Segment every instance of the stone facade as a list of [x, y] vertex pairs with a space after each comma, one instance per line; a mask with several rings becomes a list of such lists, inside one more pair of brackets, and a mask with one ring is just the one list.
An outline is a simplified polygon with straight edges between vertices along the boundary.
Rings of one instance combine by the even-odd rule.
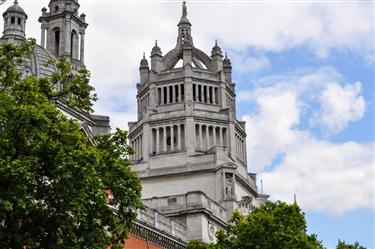
[[137, 86], [138, 121], [129, 123], [130, 134], [129, 139], [135, 153], [132, 157], [134, 168], [141, 178], [143, 187], [143, 202], [148, 206], [157, 210], [161, 213], [178, 221], [187, 227], [187, 240], [215, 241], [215, 232], [219, 229], [224, 229], [234, 209], [246, 214], [255, 206], [260, 206], [268, 197], [257, 192], [256, 183], [256, 174], [248, 174], [247, 163], [245, 122], [236, 120], [235, 91], [235, 84], [232, 80], [232, 67], [229, 58], [222, 51], [216, 41], [210, 56], [194, 46], [190, 22], [187, 17], [187, 8], [184, 2], [181, 19], [178, 25], [178, 34], [176, 47], [164, 55], [156, 42], [151, 52], [150, 65], [144, 54], [140, 64], [140, 82]]

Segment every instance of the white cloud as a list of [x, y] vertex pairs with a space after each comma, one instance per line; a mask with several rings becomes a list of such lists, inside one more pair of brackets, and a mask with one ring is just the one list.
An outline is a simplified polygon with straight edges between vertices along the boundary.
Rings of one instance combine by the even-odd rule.
[[364, 98], [360, 95], [361, 91], [361, 82], [357, 82], [351, 85], [341, 86], [337, 84], [329, 84], [326, 88], [321, 94], [319, 98], [321, 106], [320, 109], [314, 118], [313, 122], [321, 124], [326, 131], [331, 134], [336, 134], [340, 132], [345, 129], [350, 121], [358, 121], [363, 117], [366, 107]]
[[271, 63], [267, 57], [263, 56], [251, 56], [253, 57], [248, 56], [244, 56], [244, 54], [240, 54], [234, 53], [236, 54], [230, 54], [230, 57], [232, 57], [232, 64], [237, 66], [236, 67], [236, 71], [237, 69], [240, 74], [245, 73], [259, 71], [270, 67]]
[[[305, 209], [325, 212], [331, 214], [341, 214], [359, 208], [375, 208], [374, 199], [374, 144], [362, 144], [358, 142], [350, 141], [343, 143], [333, 143], [320, 139], [309, 130], [310, 126], [301, 127], [302, 115], [312, 116], [325, 126], [336, 131], [341, 131], [346, 128], [349, 121], [359, 120], [363, 116], [365, 107], [364, 101], [361, 95], [361, 86], [359, 82], [352, 84], [342, 84], [342, 76], [332, 68], [322, 68], [318, 69], [300, 69], [284, 75], [270, 76], [256, 81], [256, 88], [240, 95], [240, 100], [251, 102], [257, 107], [257, 111], [241, 117], [247, 123], [248, 161], [250, 171], [258, 172], [263, 180], [265, 192], [275, 199], [291, 201], [294, 193], [298, 196], [299, 203]], [[322, 104], [319, 111], [307, 110], [314, 102]]]
[[[188, 16], [193, 25], [194, 44], [209, 53], [216, 37], [224, 50], [231, 50], [238, 54], [243, 54], [243, 49], [251, 47], [266, 51], [281, 51], [303, 45], [307, 45], [310, 49], [321, 55], [326, 55], [333, 49], [347, 50], [363, 55], [371, 65], [374, 52], [373, 44], [374, 28], [372, 3], [347, 3], [343, 4], [323, 3], [303, 3], [293, 4], [282, 2], [278, 3], [240, 2], [188, 2]], [[181, 14], [181, 2], [169, 1], [162, 2], [104, 1], [80, 1], [81, 6], [80, 12], [86, 12], [89, 25], [86, 34], [86, 64], [92, 72], [92, 84], [96, 87], [100, 98], [107, 98], [113, 94], [126, 97], [126, 92], [133, 88], [138, 80], [138, 66], [143, 52], [149, 53], [156, 38], [164, 53], [175, 46], [177, 30], [176, 26]], [[48, 4], [49, 0], [26, 0], [20, 3], [29, 16], [26, 31], [29, 37], [40, 38], [40, 25], [37, 20], [41, 13], [40, 9]], [[247, 71], [254, 71], [269, 67], [270, 63], [266, 57], [260, 56], [251, 58], [239, 57], [240, 63], [232, 65]], [[100, 101], [96, 108], [110, 112], [117, 107], [99, 108], [106, 101]], [[13, 3], [9, 2], [1, 6], [4, 10]], [[222, 13], [222, 15], [211, 15], [206, 13]], [[113, 116], [112, 120], [121, 118]]]
[[341, 144], [337, 144], [311, 139], [289, 150], [281, 163], [274, 170], [261, 174], [264, 184], [264, 188], [267, 193], [270, 193], [273, 199], [279, 199], [288, 201], [292, 200], [293, 193], [297, 193], [298, 202], [304, 209], [324, 212], [334, 215], [339, 215], [357, 209], [365, 208], [374, 209], [374, 143], [370, 144], [362, 144], [354, 142], [348, 142]]
[[248, 157], [251, 170], [257, 172], [268, 166], [270, 166], [277, 155], [287, 152], [289, 146], [297, 142], [298, 136], [294, 128], [299, 122], [299, 114], [300, 110], [298, 106], [296, 93], [286, 92], [278, 95], [269, 94], [260, 96], [257, 100], [257, 104], [259, 107], [259, 114], [251, 116], [247, 115], [242, 118], [246, 122]]

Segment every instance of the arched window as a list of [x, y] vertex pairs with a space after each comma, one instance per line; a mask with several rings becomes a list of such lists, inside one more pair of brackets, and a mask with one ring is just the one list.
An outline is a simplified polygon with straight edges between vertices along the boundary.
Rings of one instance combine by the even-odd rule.
[[14, 24], [15, 22], [15, 17], [13, 15], [11, 18], [11, 24]]
[[21, 25], [21, 18], [19, 17], [17, 18], [18, 24], [19, 25]]

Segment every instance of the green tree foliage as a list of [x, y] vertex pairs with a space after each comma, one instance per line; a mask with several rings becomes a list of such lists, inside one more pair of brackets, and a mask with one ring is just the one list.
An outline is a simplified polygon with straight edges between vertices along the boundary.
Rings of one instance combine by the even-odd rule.
[[213, 245], [206, 245], [209, 247], [204, 247], [199, 244], [190, 244], [190, 249], [204, 248], [231, 249], [302, 249], [320, 249], [324, 248], [315, 235], [308, 235], [304, 215], [301, 210], [297, 205], [289, 205], [283, 202], [267, 202], [259, 208], [255, 208], [247, 217], [243, 217], [239, 212], [234, 213], [226, 232], [220, 230], [217, 234], [217, 243]]
[[356, 242], [353, 244], [347, 244], [343, 241], [339, 240], [338, 243], [337, 247], [335, 248], [340, 249], [366, 249], [366, 248], [362, 246], [357, 242]]
[[190, 241], [188, 244], [187, 249], [213, 249], [217, 248], [216, 245], [212, 244], [208, 244], [198, 241]]
[[[73, 108], [78, 108], [89, 113], [92, 109], [92, 102], [97, 98], [92, 93], [93, 89], [88, 83], [90, 74], [84, 69], [77, 73], [72, 73], [71, 66], [66, 60], [56, 61], [57, 72], [51, 77], [43, 79], [32, 77], [22, 78], [17, 69], [33, 49], [36, 41], [30, 40], [18, 46], [5, 43], [0, 44], [0, 128], [0, 248], [21, 248], [22, 244], [30, 248], [105, 248], [108, 244], [115, 248], [123, 248], [123, 242], [132, 223], [136, 216], [135, 210], [140, 207], [141, 184], [136, 174], [130, 170], [128, 158], [131, 148], [126, 144], [127, 133], [120, 130], [111, 135], [100, 137], [95, 141], [96, 146], [92, 145], [75, 120], [68, 118], [56, 108], [53, 101], [63, 101]], [[109, 189], [113, 196], [109, 207], [108, 200]], [[61, 91], [55, 91], [57, 86]]]

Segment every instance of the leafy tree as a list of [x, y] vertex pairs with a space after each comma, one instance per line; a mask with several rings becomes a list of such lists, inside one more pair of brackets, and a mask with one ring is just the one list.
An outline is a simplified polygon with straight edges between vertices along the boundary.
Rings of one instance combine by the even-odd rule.
[[190, 241], [187, 246], [187, 249], [213, 249], [218, 248], [214, 245], [212, 244], [208, 244], [198, 241], [193, 241], [195, 240], [191, 241]]
[[[20, 248], [24, 245], [28, 248], [103, 248], [111, 244], [113, 248], [122, 248], [128, 231], [136, 216], [135, 209], [142, 207], [140, 199], [141, 185], [137, 175], [131, 171], [127, 158], [132, 151], [126, 143], [127, 133], [118, 129], [114, 134], [100, 137], [95, 140], [96, 146], [92, 145], [75, 120], [68, 118], [56, 108], [53, 101], [63, 101], [73, 108], [78, 108], [89, 113], [96, 96], [92, 94], [93, 89], [89, 84], [89, 72], [83, 68], [77, 73], [73, 73], [70, 65], [66, 60], [56, 61], [57, 71], [50, 78], [40, 79], [33, 77], [22, 78], [17, 69], [25, 58], [30, 55], [35, 44], [33, 39], [17, 46], [6, 43], [0, 43], [0, 119], [0, 248]], [[112, 194], [109, 206], [108, 192]], [[58, 85], [61, 91], [55, 90]]]
[[347, 244], [343, 241], [339, 240], [338, 243], [337, 247], [335, 248], [340, 249], [366, 249], [366, 248], [362, 246], [357, 242], [356, 242], [353, 244]]
[[246, 218], [239, 213], [235, 211], [226, 232], [221, 230], [217, 233], [217, 243], [208, 247], [204, 247], [199, 244], [191, 244], [190, 249], [204, 248], [231, 249], [298, 249], [302, 248], [307, 249], [323, 249], [322, 245], [315, 235], [308, 235], [306, 230], [306, 221], [300, 208], [296, 205], [290, 205], [279, 201], [277, 202], [267, 202], [260, 207], [253, 210]]

